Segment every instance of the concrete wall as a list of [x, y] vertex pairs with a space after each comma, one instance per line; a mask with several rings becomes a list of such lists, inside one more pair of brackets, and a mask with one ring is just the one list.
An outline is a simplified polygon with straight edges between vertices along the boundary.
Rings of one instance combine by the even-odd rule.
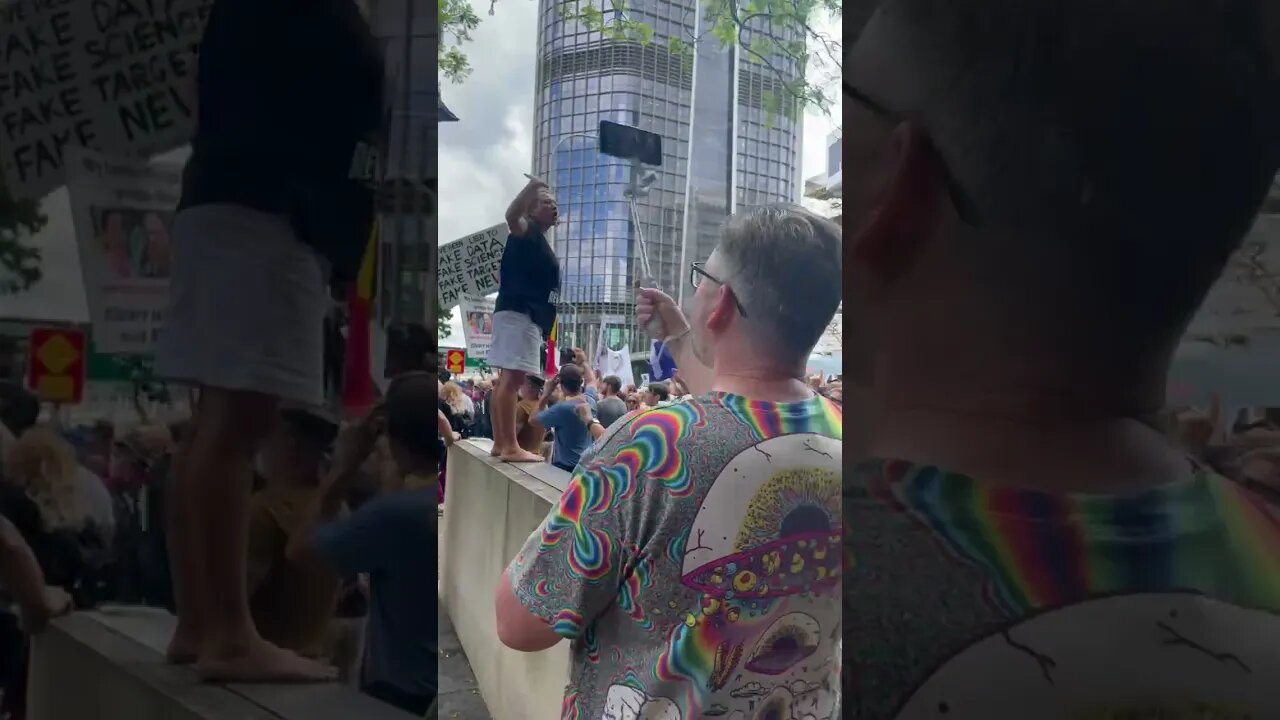
[[336, 684], [279, 686], [267, 685], [214, 685], [200, 682], [192, 669], [165, 664], [162, 654], [175, 622], [170, 613], [146, 608], [105, 608], [99, 612], [79, 613], [60, 620], [33, 641], [28, 692], [29, 720], [349, 720], [410, 720], [413, 716], [362, 695], [347, 686]]
[[547, 465], [525, 466], [497, 463], [488, 457], [488, 446], [469, 441], [453, 446], [449, 455], [445, 512], [441, 531], [440, 594], [476, 676], [483, 697], [494, 720], [556, 720], [568, 679], [569, 657], [567, 642], [541, 653], [529, 654], [508, 650], [497, 638], [494, 614], [494, 591], [506, 566], [547, 515], [553, 503], [557, 502], [568, 475]]

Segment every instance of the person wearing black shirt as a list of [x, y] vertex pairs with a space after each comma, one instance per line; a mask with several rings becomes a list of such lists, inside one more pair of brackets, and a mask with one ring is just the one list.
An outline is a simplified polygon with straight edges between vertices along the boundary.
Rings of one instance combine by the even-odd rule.
[[376, 198], [370, 178], [354, 171], [369, 166], [382, 126], [384, 69], [379, 45], [354, 0], [215, 0], [201, 44], [198, 73], [198, 124], [174, 222], [169, 310], [155, 360], [159, 376], [200, 388], [190, 441], [179, 456], [168, 521], [178, 622], [167, 656], [174, 663], [194, 663], [204, 679], [219, 681], [301, 681], [330, 679], [334, 670], [268, 643], [255, 631], [245, 590], [251, 460], [269, 432], [280, 400], [315, 406], [323, 403], [323, 321], [332, 292], [353, 281], [371, 233]]
[[517, 443], [515, 416], [519, 390], [527, 375], [540, 373], [542, 340], [549, 337], [555, 322], [560, 280], [558, 260], [544, 233], [558, 222], [558, 204], [544, 181], [532, 179], [509, 206], [506, 217], [510, 233], [500, 264], [498, 296], [493, 317], [493, 338], [487, 361], [491, 366], [499, 369], [499, 376], [492, 393], [490, 409], [494, 441], [492, 454], [508, 462], [542, 462], [544, 458], [521, 448]]

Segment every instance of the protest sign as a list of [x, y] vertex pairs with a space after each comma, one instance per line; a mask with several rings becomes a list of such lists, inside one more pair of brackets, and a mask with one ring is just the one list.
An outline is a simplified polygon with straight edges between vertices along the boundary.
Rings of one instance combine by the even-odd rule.
[[194, 126], [194, 82], [198, 44], [214, 0], [0, 0], [0, 172], [10, 193], [17, 198], [40, 198], [65, 182], [65, 151], [72, 146], [91, 148], [117, 156], [143, 156], [170, 150], [188, 141]]
[[464, 294], [460, 301], [462, 315], [464, 336], [466, 344], [468, 358], [476, 360], [486, 360], [492, 340], [493, 326], [494, 300], [483, 297]]
[[68, 186], [95, 348], [103, 353], [152, 354], [168, 303], [170, 264], [170, 235], [174, 210], [180, 197], [182, 168], [181, 164], [115, 159], [83, 148], [67, 148]]
[[459, 304], [463, 295], [482, 297], [498, 291], [498, 271], [508, 232], [507, 225], [504, 223], [439, 246], [438, 287], [440, 310], [448, 310]]

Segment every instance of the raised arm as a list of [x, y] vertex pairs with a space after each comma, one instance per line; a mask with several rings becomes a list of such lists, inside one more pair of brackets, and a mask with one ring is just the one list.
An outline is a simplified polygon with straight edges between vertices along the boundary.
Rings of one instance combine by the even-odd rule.
[[537, 179], [530, 179], [529, 183], [524, 187], [508, 207], [505, 215], [509, 231], [515, 236], [524, 236], [528, 231], [527, 213], [539, 191], [548, 187], [547, 182]]

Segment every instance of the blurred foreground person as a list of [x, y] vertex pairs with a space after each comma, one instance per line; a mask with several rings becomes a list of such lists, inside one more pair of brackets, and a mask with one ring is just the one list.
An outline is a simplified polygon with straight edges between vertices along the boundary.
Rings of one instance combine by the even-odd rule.
[[1258, 497], [1187, 456], [1147, 421], [1162, 409], [1171, 357], [1189, 320], [1249, 230], [1280, 163], [1280, 92], [1275, 63], [1280, 24], [1275, 2], [938, 0], [887, 0], [853, 46], [844, 73], [847, 250], [845, 319], [868, 354], [879, 408], [868, 460], [844, 483], [846, 578], [846, 714], [853, 717], [940, 718], [1118, 717], [1280, 717], [1280, 622], [1280, 521]]
[[198, 74], [198, 123], [173, 229], [170, 305], [156, 361], [158, 375], [199, 388], [190, 435], [176, 463], [168, 527], [178, 622], [167, 656], [172, 663], [194, 663], [204, 678], [219, 681], [314, 681], [332, 679], [333, 669], [266, 642], [253, 626], [246, 581], [251, 463], [272, 428], [280, 400], [312, 405], [323, 404], [324, 324], [332, 294], [355, 279], [373, 222], [374, 194], [365, 177], [353, 177], [353, 170], [369, 166], [382, 122], [383, 53], [353, 0], [310, 0], [304, 10], [285, 0], [215, 0], [200, 47]]
[[562, 717], [702, 718], [715, 716], [835, 719], [839, 707], [841, 414], [838, 407], [812, 391], [804, 380], [805, 362], [840, 304], [841, 228], [801, 208], [782, 205], [730, 217], [708, 262], [693, 264], [693, 314], [687, 319], [668, 295], [644, 289], [638, 304], [639, 326], [657, 326], [698, 395], [690, 400], [636, 413], [619, 421], [582, 456], [559, 503], [510, 564], [496, 590], [496, 624], [501, 642], [520, 651], [540, 651], [569, 638], [574, 662]]

